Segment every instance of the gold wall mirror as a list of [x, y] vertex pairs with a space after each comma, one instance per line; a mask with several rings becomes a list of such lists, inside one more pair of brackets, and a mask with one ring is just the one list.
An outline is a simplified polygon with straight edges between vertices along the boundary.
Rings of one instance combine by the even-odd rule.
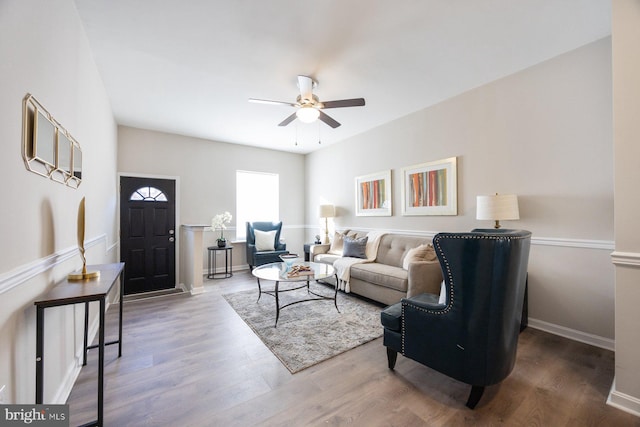
[[35, 173], [49, 178], [57, 182], [65, 184], [73, 188], [78, 188], [82, 179], [82, 153], [79, 144], [60, 123], [55, 120], [52, 116], [32, 95], [27, 94], [23, 101], [23, 158], [27, 169]]
[[82, 178], [82, 152], [79, 145], [76, 143], [71, 143], [71, 164], [70, 175], [66, 183], [70, 187], [76, 188], [80, 185]]

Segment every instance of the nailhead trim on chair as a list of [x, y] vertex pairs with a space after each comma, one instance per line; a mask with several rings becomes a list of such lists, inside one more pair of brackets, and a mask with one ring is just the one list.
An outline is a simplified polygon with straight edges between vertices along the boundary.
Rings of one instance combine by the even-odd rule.
[[445, 237], [451, 239], [469, 239], [510, 240], [517, 240], [527, 238], [530, 236], [496, 235], [475, 235], [471, 234], [457, 235], [447, 234], [442, 236], [436, 235], [433, 240], [433, 247], [439, 252], [446, 271], [447, 277], [450, 284], [450, 293], [446, 308], [438, 311], [426, 309], [411, 304], [410, 302], [402, 303], [401, 319], [402, 321], [401, 333], [402, 341], [402, 354], [405, 355], [405, 320], [404, 311], [406, 305], [410, 305], [417, 310], [437, 315], [443, 315], [451, 311], [454, 304], [454, 285], [448, 259], [445, 256], [439, 243], [440, 239]]

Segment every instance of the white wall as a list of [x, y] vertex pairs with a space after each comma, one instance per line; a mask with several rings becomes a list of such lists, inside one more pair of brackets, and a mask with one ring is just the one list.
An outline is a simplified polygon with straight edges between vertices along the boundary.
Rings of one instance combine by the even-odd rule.
[[[234, 241], [236, 228], [246, 226], [236, 224], [235, 175], [237, 169], [279, 174], [280, 188], [280, 216], [283, 223], [282, 235], [290, 252], [302, 253], [304, 236], [304, 205], [301, 200], [305, 190], [304, 167], [304, 156], [297, 154], [256, 148], [128, 127], [119, 126], [118, 170], [122, 174], [136, 174], [180, 177], [178, 191], [180, 195], [179, 215], [181, 224], [210, 224], [213, 216], [228, 210], [234, 218], [224, 236]], [[245, 246], [240, 243], [234, 245], [233, 262], [235, 266], [246, 266]], [[205, 233], [203, 247], [212, 246], [217, 235], [209, 231]]]
[[[3, 183], [0, 189], [2, 203], [0, 230], [4, 243], [0, 249], [0, 386], [6, 384], [8, 402], [33, 403], [35, 396], [35, 310], [33, 301], [55, 283], [81, 265], [76, 242], [76, 216], [80, 199], [86, 195], [87, 211], [86, 237], [88, 244], [88, 263], [93, 264], [115, 261], [115, 203], [116, 127], [107, 98], [74, 4], [72, 0], [3, 0], [0, 5], [0, 144], [3, 154], [0, 159]], [[21, 154], [22, 101], [27, 93], [32, 93], [81, 145], [83, 152], [83, 183], [75, 190], [47, 179], [26, 170]], [[47, 309], [46, 317], [45, 362], [45, 402], [63, 401], [71, 384], [67, 382], [79, 368], [76, 357], [81, 347], [82, 308]]]
[[640, 181], [640, 120], [640, 51], [637, 44], [640, 39], [640, 3], [636, 0], [617, 0], [612, 2], [613, 78], [613, 100], [615, 167], [615, 251], [612, 256], [615, 264], [616, 336], [615, 381], [609, 397], [609, 403], [640, 416], [640, 229], [638, 225], [638, 213], [640, 209], [640, 193], [637, 188]]
[[[613, 245], [613, 151], [612, 146], [611, 39], [606, 38], [492, 83], [480, 87], [307, 156], [307, 224], [317, 224], [317, 205], [326, 201], [336, 204], [339, 210], [335, 221], [337, 228], [384, 229], [399, 232], [430, 234], [440, 231], [465, 231], [479, 227], [492, 227], [492, 222], [475, 220], [476, 195], [513, 192], [519, 196], [521, 221], [503, 223], [503, 227], [531, 229], [534, 239], [530, 262], [529, 291], [531, 324], [609, 348], [614, 344], [614, 302], [613, 269], [608, 258]], [[401, 216], [401, 167], [447, 158], [458, 157], [458, 216]], [[358, 217], [354, 215], [354, 177], [388, 169], [392, 169], [393, 217]]]

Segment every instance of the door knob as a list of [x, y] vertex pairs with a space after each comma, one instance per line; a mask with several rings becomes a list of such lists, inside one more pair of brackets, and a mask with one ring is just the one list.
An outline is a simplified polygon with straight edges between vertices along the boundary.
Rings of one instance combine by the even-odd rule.
[[171, 242], [174, 242], [175, 238], [173, 237], [169, 237], [169, 239], [167, 239]]

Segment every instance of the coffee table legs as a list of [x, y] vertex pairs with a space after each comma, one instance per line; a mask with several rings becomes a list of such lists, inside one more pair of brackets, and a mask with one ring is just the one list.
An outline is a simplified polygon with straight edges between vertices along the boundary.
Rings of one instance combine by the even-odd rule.
[[280, 308], [279, 301], [279, 294], [278, 290], [279, 286], [279, 281], [275, 281], [275, 293], [274, 293], [276, 304], [276, 317], [274, 325], [274, 328], [277, 327], [277, 323], [279, 319]]
[[[277, 325], [281, 309], [293, 304], [310, 301], [314, 301], [323, 299], [325, 300], [329, 300], [333, 299], [336, 310], [340, 313], [337, 303], [338, 285], [337, 273], [335, 276], [336, 282], [334, 289], [334, 296], [333, 298], [321, 295], [310, 291], [310, 281], [306, 280], [306, 286], [308, 293], [316, 296], [318, 298], [312, 298], [291, 302], [281, 307], [280, 305], [279, 292], [279, 285], [280, 281], [275, 281], [275, 287], [273, 291], [264, 291], [264, 293], [274, 296], [276, 304], [276, 316], [274, 325], [274, 329]], [[256, 303], [260, 300], [262, 293], [260, 278], [256, 278], [259, 292]], [[305, 287], [305, 285], [292, 289], [285, 289], [283, 292], [299, 289]]]
[[335, 306], [337, 311], [340, 313], [340, 312], [337, 305], [338, 284], [338, 277], [336, 273], [335, 278], [335, 285], [334, 302]]
[[256, 302], [258, 302], [260, 300], [261, 294], [262, 293], [261, 288], [260, 280], [261, 279], [257, 278], [257, 282], [259, 290], [259, 293], [258, 298]]

